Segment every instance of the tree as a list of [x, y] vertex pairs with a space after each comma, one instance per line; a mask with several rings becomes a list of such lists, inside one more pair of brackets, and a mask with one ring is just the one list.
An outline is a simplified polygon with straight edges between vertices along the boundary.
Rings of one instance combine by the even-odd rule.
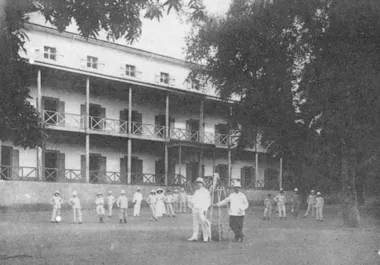
[[24, 51], [23, 46], [28, 37], [23, 28], [28, 19], [27, 14], [33, 12], [39, 12], [53, 25], [62, 32], [71, 23], [76, 23], [80, 34], [85, 38], [96, 38], [101, 30], [106, 31], [109, 39], [125, 38], [127, 43], [134, 41], [141, 35], [142, 26], [141, 15], [144, 11], [144, 17], [148, 19], [160, 19], [164, 14], [175, 11], [187, 14], [192, 21], [200, 21], [205, 15], [202, 0], [189, 0], [185, 6], [182, 0], [123, 0], [119, 1], [109, 0], [78, 0], [74, 1], [64, 0], [1, 0], [0, 5], [0, 92], [1, 96], [0, 107], [0, 141], [10, 140], [16, 145], [32, 148], [43, 145], [44, 139], [43, 126], [38, 113], [34, 107], [28, 102], [31, 79], [31, 70], [27, 61], [20, 57], [19, 52]]
[[376, 153], [377, 140], [376, 133], [379, 129], [380, 123], [377, 112], [380, 106], [380, 93], [377, 88], [379, 76], [380, 36], [380, 5], [379, 1], [331, 0], [278, 0], [271, 4], [255, 1], [235, 0], [230, 10], [225, 18], [210, 17], [203, 23], [198, 24], [193, 36], [188, 41], [188, 56], [195, 62], [203, 61], [205, 67], [197, 67], [192, 75], [204, 75], [219, 89], [222, 96], [227, 98], [233, 94], [239, 94], [241, 99], [238, 105], [237, 120], [241, 125], [241, 145], [250, 144], [250, 126], [261, 129], [263, 142], [274, 141], [269, 151], [286, 156], [295, 170], [301, 173], [309, 166], [321, 173], [318, 175], [332, 185], [339, 181], [341, 186], [343, 220], [346, 225], [355, 227], [359, 226], [360, 220], [355, 189], [356, 171]]

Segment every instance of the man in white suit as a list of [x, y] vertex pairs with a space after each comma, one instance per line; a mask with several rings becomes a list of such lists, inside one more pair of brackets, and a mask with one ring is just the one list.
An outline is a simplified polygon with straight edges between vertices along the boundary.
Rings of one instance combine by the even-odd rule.
[[193, 233], [192, 237], [187, 240], [190, 241], [197, 241], [199, 238], [199, 226], [201, 227], [203, 235], [203, 242], [208, 242], [210, 238], [210, 234], [211, 230], [210, 228], [211, 224], [206, 218], [207, 211], [211, 204], [211, 200], [210, 193], [204, 186], [205, 184], [203, 178], [197, 178], [195, 182], [196, 184], [196, 190], [191, 198], [190, 205], [192, 210], [193, 220]]

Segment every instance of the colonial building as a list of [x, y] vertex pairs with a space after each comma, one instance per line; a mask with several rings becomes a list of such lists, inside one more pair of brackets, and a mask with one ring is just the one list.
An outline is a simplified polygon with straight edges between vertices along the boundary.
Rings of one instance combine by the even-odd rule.
[[25, 45], [27, 52], [26, 56], [34, 68], [34, 84], [31, 88], [31, 102], [39, 111], [46, 128], [47, 141], [45, 146], [39, 150], [22, 149], [3, 142], [1, 148], [1, 180], [33, 180], [55, 182], [75, 182], [149, 185], [180, 185], [187, 181], [192, 181], [199, 176], [210, 176], [216, 171], [225, 183], [239, 179], [245, 188], [278, 189], [281, 181], [280, 160], [266, 155], [262, 149], [236, 151], [236, 142], [238, 134], [229, 124], [231, 118], [231, 105], [227, 102], [220, 100], [214, 90], [209, 87], [196, 88], [187, 79], [190, 69], [189, 64], [184, 61], [103, 40], [90, 39], [86, 41], [77, 34], [70, 32], [60, 33], [53, 28], [40, 24], [29, 23], [27, 27], [29, 40]]

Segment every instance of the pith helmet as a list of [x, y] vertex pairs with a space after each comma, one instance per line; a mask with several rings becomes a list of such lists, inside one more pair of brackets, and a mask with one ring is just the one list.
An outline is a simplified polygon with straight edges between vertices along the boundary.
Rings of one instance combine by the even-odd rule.
[[315, 193], [315, 191], [313, 190], [311, 190], [311, 193]]
[[235, 182], [233, 185], [233, 188], [241, 188], [241, 184], [239, 182]]
[[108, 194], [112, 194], [112, 193], [111, 189], [109, 192], [108, 190]]
[[73, 191], [72, 195], [76, 195], [75, 196], [77, 195], [77, 191]]
[[126, 193], [124, 189], [122, 191], [121, 189], [121, 194], [125, 194]]
[[298, 188], [295, 188], [294, 191], [297, 192], [298, 192]]
[[321, 195], [321, 192], [317, 192], [317, 195]]
[[98, 197], [99, 195], [103, 195], [102, 194], [101, 192], [97, 192]]
[[199, 177], [195, 180], [195, 183], [202, 183], [204, 186], [205, 183], [203, 178]]
[[153, 189], [152, 188], [151, 193], [155, 193], [157, 192]]
[[55, 196], [56, 194], [60, 195], [59, 191], [55, 191], [54, 194]]
[[284, 193], [284, 190], [282, 189], [280, 189], [280, 193]]
[[141, 190], [140, 186], [139, 188], [138, 186], [137, 191]]

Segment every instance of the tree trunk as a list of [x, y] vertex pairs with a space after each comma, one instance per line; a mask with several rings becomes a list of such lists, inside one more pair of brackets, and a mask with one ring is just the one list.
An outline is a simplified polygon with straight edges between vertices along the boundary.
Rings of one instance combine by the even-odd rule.
[[341, 200], [342, 204], [342, 209], [344, 225], [350, 227], [359, 227], [360, 223], [360, 216], [358, 206], [356, 193], [355, 188], [355, 178], [356, 160], [354, 150], [348, 151], [346, 146], [342, 145], [341, 164], [341, 170], [342, 192], [342, 196]]

